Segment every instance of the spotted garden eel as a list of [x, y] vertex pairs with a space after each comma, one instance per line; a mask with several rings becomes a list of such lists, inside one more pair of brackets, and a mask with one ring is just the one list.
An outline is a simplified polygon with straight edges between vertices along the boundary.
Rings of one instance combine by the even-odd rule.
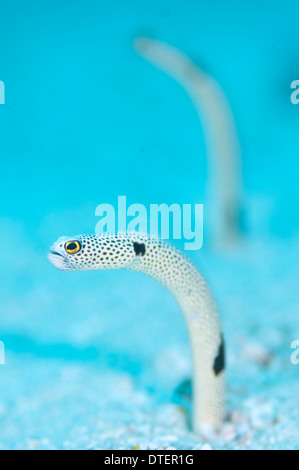
[[216, 81], [197, 66], [181, 51], [163, 42], [149, 38], [137, 38], [134, 43], [136, 51], [144, 58], [177, 81], [186, 91], [194, 103], [197, 112], [202, 121], [207, 143], [209, 175], [209, 199], [211, 203], [211, 221], [213, 228], [212, 237], [217, 245], [230, 245], [240, 238], [242, 217], [242, 182], [240, 148], [234, 119], [230, 105], [223, 91]]
[[84, 235], [60, 238], [51, 248], [51, 252], [48, 256], [49, 261], [57, 268], [64, 271], [89, 270], [107, 270], [123, 268], [147, 274], [157, 280], [171, 292], [179, 304], [187, 325], [192, 350], [193, 368], [193, 430], [198, 433], [204, 430], [211, 429], [217, 430], [223, 421], [225, 413], [225, 359], [224, 344], [221, 325], [217, 305], [205, 280], [192, 262], [174, 247], [167, 243], [139, 233], [119, 234]]

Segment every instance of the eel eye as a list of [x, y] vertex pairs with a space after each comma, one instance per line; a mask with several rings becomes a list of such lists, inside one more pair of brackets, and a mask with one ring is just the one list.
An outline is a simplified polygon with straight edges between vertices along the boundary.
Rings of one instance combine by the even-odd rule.
[[72, 242], [67, 242], [65, 245], [65, 249], [68, 254], [77, 254], [80, 250], [81, 252], [82, 247], [80, 242], [76, 241], [70, 241]]

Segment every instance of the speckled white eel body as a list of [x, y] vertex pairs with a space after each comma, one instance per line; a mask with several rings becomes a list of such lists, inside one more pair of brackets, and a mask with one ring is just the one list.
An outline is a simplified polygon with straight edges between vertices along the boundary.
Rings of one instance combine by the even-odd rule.
[[179, 305], [186, 321], [191, 345], [193, 362], [193, 430], [198, 433], [219, 428], [225, 417], [225, 350], [220, 319], [217, 306], [209, 287], [195, 265], [176, 248], [164, 242], [139, 233], [120, 234], [84, 235], [60, 238], [51, 248], [48, 259], [56, 268], [64, 271], [87, 270], [106, 270], [124, 268], [144, 273], [152, 277], [161, 283], [173, 294]]

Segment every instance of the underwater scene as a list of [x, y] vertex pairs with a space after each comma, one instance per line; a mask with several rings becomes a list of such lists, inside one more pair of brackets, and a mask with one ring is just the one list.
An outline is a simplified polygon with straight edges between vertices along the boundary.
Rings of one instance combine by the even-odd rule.
[[117, 451], [238, 450], [299, 450], [299, 262], [299, 162], [299, 67], [298, 0], [241, 3], [234, 0], [154, 0], [148, 1], [58, 0], [14, 0], [0, 4], [0, 198], [0, 450], [113, 450]]

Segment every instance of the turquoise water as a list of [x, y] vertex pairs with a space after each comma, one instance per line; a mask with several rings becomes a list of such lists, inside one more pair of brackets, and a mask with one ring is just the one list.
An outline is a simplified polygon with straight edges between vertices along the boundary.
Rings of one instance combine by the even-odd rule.
[[[299, 108], [290, 103], [290, 83], [299, 77], [298, 1], [263, 1], [240, 6], [239, 2], [204, 1], [88, 2], [8, 2], [0, 8], [0, 79], [5, 83], [6, 105], [0, 105], [1, 193], [0, 308], [0, 338], [6, 346], [6, 366], [0, 366], [0, 448], [98, 448], [163, 447], [200, 448], [203, 443], [188, 430], [183, 409], [189, 410], [189, 400], [173, 392], [190, 374], [190, 358], [185, 328], [179, 311], [170, 295], [152, 280], [130, 272], [84, 273], [57, 273], [46, 260], [47, 249], [59, 235], [95, 232], [95, 207], [101, 203], [116, 204], [118, 195], [126, 195], [129, 203], [206, 203], [207, 172], [206, 149], [202, 126], [187, 95], [177, 83], [138, 57], [131, 46], [136, 35], [149, 35], [181, 48], [220, 83], [233, 108], [242, 149], [247, 233], [244, 244], [230, 252], [214, 252], [208, 238], [202, 251], [190, 254], [209, 278], [220, 304], [226, 332], [229, 358], [229, 410], [236, 413], [237, 435], [210, 444], [218, 448], [248, 447], [298, 448], [298, 414], [294, 400], [298, 386], [298, 370], [290, 364], [290, 342], [299, 337], [297, 284], [298, 276], [298, 138]], [[258, 354], [268, 358], [266, 367]]]

